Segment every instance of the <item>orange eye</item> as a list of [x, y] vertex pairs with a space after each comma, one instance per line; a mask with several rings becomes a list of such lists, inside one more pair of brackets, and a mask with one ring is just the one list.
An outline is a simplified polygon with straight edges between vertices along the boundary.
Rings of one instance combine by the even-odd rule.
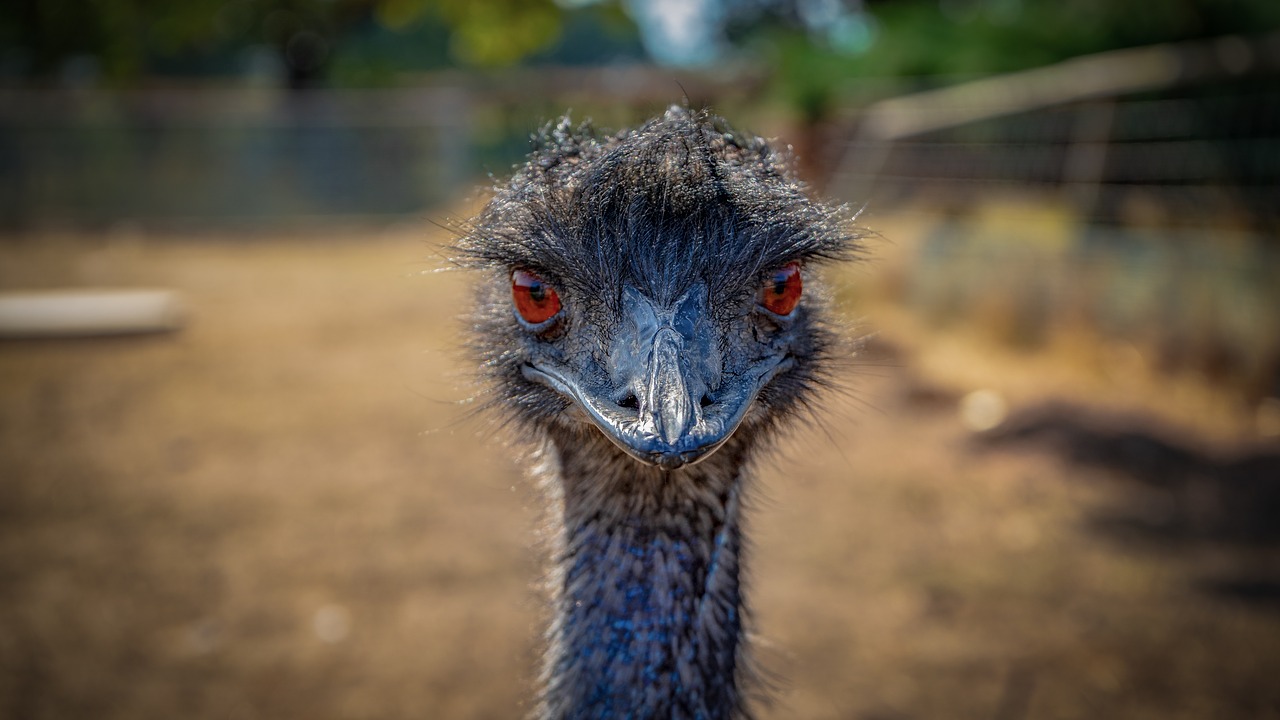
[[791, 262], [771, 273], [760, 292], [759, 303], [766, 309], [775, 314], [783, 316], [791, 314], [798, 305], [802, 292], [802, 283], [799, 262]]
[[559, 312], [561, 305], [558, 293], [538, 276], [526, 270], [515, 270], [512, 274], [512, 294], [515, 307], [520, 316], [528, 323], [536, 325], [548, 321]]

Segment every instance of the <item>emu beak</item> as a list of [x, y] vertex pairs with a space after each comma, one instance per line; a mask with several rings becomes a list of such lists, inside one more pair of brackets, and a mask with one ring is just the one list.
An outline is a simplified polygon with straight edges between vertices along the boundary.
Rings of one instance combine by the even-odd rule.
[[690, 394], [691, 381], [701, 378], [688, 378], [688, 368], [682, 366], [680, 354], [684, 344], [681, 336], [671, 328], [663, 327], [656, 335], [650, 352], [639, 402], [639, 418], [644, 429], [670, 445], [674, 445], [694, 428], [701, 419], [701, 398], [695, 400]]
[[740, 425], [761, 389], [775, 375], [791, 365], [789, 358], [770, 358], [738, 375], [724, 375], [720, 354], [717, 329], [707, 314], [707, 290], [701, 285], [688, 292], [669, 308], [661, 308], [630, 287], [623, 294], [623, 321], [619, 331], [612, 339], [606, 370], [609, 377], [608, 383], [588, 383], [591, 373], [569, 372], [567, 368], [526, 365], [523, 372], [528, 379], [543, 382], [574, 401], [607, 438], [638, 461], [670, 470], [698, 463], [723, 445]]

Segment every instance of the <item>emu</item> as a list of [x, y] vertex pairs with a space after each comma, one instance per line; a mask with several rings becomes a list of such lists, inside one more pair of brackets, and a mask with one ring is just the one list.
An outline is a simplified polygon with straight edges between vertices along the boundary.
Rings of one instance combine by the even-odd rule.
[[711, 114], [677, 106], [640, 127], [603, 138], [565, 118], [543, 132], [539, 147], [496, 193], [458, 242], [458, 262], [481, 272], [470, 343], [485, 382], [484, 403], [499, 410], [535, 447], [530, 460], [552, 504], [550, 591], [552, 606], [535, 717], [547, 720], [598, 718], [722, 719], [748, 717], [758, 683], [747, 653], [748, 618], [742, 590], [743, 508], [750, 468], [783, 424], [810, 406], [825, 379], [840, 336], [825, 321], [827, 310], [809, 270], [819, 263], [851, 257], [858, 244], [842, 209], [815, 202], [792, 172], [790, 157], [756, 136], [739, 134]]

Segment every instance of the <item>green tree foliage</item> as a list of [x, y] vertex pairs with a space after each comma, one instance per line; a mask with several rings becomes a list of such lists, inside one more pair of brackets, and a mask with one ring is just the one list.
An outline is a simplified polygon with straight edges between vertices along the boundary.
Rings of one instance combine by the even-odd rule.
[[1280, 26], [1280, 4], [1269, 0], [1162, 0], [1159, 4], [1141, 0], [943, 0], [939, 2], [881, 2], [871, 6], [883, 33], [867, 54], [858, 58], [850, 69], [862, 74], [875, 70], [888, 75], [974, 75], [1017, 70], [1042, 65], [1075, 56], [1119, 48], [1237, 33], [1251, 34]]
[[867, 4], [870, 39], [853, 47], [842, 47], [836, 38], [816, 37], [796, 24], [769, 20], [738, 31], [740, 45], [764, 56], [776, 73], [775, 84], [789, 103], [808, 117], [822, 117], [845, 81], [860, 78], [929, 78], [931, 82], [955, 80], [1040, 66], [1076, 56], [1119, 48], [1232, 34], [1254, 34], [1280, 28], [1280, 3], [1273, 0], [1163, 0], [1157, 4], [1142, 0], [881, 0]]
[[451, 31], [450, 50], [453, 58], [465, 65], [488, 67], [511, 65], [551, 45], [559, 36], [564, 10], [548, 0], [377, 0], [376, 14], [385, 26], [391, 29], [404, 28], [430, 14], [442, 21]]
[[218, 16], [223, 3], [219, 0], [186, 0], [180, 4], [158, 0], [10, 0], [0, 5], [0, 48], [4, 48], [4, 63], [11, 74], [46, 76], [61, 72], [69, 59], [82, 58], [96, 65], [101, 73], [116, 81], [126, 81], [144, 73], [149, 56], [184, 47], [203, 45], [215, 40], [219, 31]]
[[[9, 75], [49, 79], [67, 74], [69, 68], [92, 66], [93, 72], [112, 84], [129, 84], [149, 74], [236, 73], [238, 57], [247, 47], [264, 46], [275, 48], [292, 84], [307, 85], [323, 79], [340, 54], [349, 50], [374, 58], [483, 67], [511, 65], [552, 45], [559, 36], [565, 11], [550, 0], [181, 0], [10, 0], [0, 4], [0, 61]], [[393, 47], [404, 35], [445, 41], [444, 53], [383, 52], [377, 44]]]
[[[290, 83], [376, 83], [403, 71], [445, 66], [500, 67], [554, 54], [567, 25], [588, 12], [607, 25], [622, 16], [627, 5], [617, 0], [183, 0], [8, 0], [0, 4], [0, 74], [48, 80], [81, 73], [124, 85], [154, 74], [235, 74], [243, 71], [246, 49], [272, 47]], [[1081, 54], [1122, 47], [1232, 33], [1255, 33], [1280, 27], [1280, 3], [1275, 0], [992, 0], [866, 0], [865, 5], [846, 4], [862, 22], [826, 29], [803, 26], [801, 0], [721, 0], [735, 50], [773, 73], [782, 98], [807, 118], [823, 117], [844, 80], [857, 77], [968, 76], [1032, 67]], [[620, 36], [620, 44], [634, 47], [634, 31]]]

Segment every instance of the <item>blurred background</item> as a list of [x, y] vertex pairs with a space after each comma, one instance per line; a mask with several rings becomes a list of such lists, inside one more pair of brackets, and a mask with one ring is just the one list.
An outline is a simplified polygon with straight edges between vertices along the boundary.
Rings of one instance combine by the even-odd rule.
[[0, 7], [0, 718], [513, 718], [530, 708], [544, 609], [536, 588], [545, 501], [525, 477], [527, 460], [465, 402], [475, 390], [460, 350], [469, 278], [445, 271], [452, 234], [531, 147], [531, 136], [564, 113], [617, 131], [684, 101], [794, 149], [800, 174], [820, 196], [849, 205], [868, 234], [864, 261], [826, 273], [845, 326], [865, 341], [815, 424], [794, 431], [757, 480], [750, 573], [760, 660], [777, 685], [762, 718], [1280, 718], [1280, 53], [1280, 5], [1270, 0], [613, 0], [99, 0], [11, 0]]

